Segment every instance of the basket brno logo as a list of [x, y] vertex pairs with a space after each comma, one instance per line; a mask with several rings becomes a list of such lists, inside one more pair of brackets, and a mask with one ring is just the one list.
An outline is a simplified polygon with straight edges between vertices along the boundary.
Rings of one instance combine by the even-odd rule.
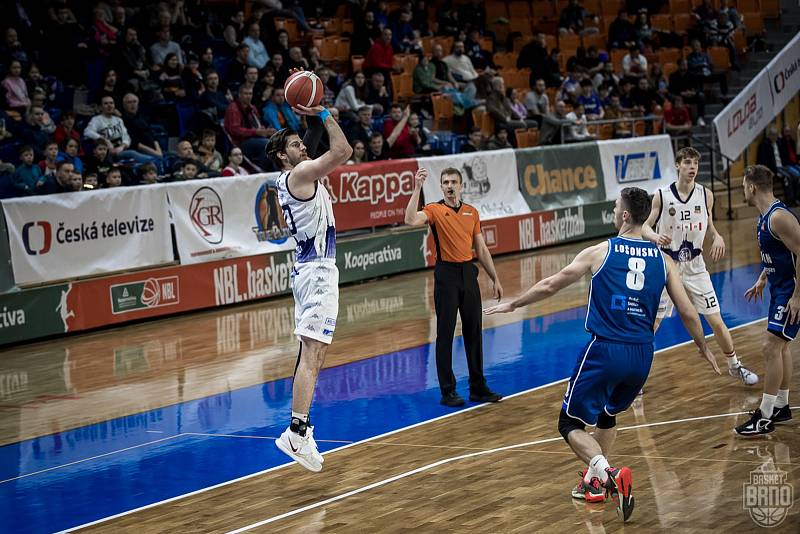
[[766, 469], [758, 468], [750, 472], [750, 481], [743, 485], [743, 508], [749, 512], [752, 519], [757, 525], [767, 528], [779, 526], [785, 520], [793, 504], [793, 485], [787, 481], [788, 473], [778, 469]]
[[224, 220], [224, 216], [222, 200], [216, 191], [209, 187], [205, 186], [197, 190], [190, 201], [189, 214], [192, 224], [201, 237], [210, 244], [218, 244], [223, 240]]

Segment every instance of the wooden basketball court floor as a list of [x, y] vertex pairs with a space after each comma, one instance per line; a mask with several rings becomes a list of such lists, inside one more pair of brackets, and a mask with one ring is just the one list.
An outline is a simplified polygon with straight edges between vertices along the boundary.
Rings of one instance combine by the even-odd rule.
[[[645, 395], [619, 419], [620, 432], [610, 461], [632, 467], [637, 509], [625, 526], [610, 503], [589, 506], [571, 499], [569, 492], [581, 467], [558, 434], [556, 421], [567, 378], [588, 336], [583, 330], [588, 279], [548, 302], [484, 320], [485, 367], [490, 386], [507, 396], [503, 403], [453, 410], [439, 406], [432, 341], [435, 337], [431, 271], [425, 271], [342, 288], [337, 333], [320, 380], [312, 415], [326, 467], [317, 475], [287, 462], [271, 441], [286, 427], [296, 350], [291, 297], [133, 325], [6, 349], [0, 357], [0, 532], [48, 532], [72, 529], [88, 532], [619, 532], [708, 532], [761, 530], [742, 499], [755, 474], [782, 472], [784, 490], [800, 479], [797, 423], [786, 424], [766, 439], [738, 440], [731, 431], [760, 400], [761, 388], [747, 388], [725, 375], [716, 377], [699, 358], [677, 318], [666, 320], [656, 338], [657, 354]], [[760, 346], [765, 326], [766, 304], [746, 304], [742, 296], [759, 272], [753, 220], [718, 224], [728, 244], [728, 256], [710, 270], [741, 359], [758, 374], [764, 372]], [[496, 259], [506, 293], [516, 294], [568, 263], [584, 243]], [[785, 517], [775, 532], [800, 532], [800, 505], [775, 506], [771, 518]], [[453, 359], [461, 393], [467, 394], [463, 347], [458, 337]]]

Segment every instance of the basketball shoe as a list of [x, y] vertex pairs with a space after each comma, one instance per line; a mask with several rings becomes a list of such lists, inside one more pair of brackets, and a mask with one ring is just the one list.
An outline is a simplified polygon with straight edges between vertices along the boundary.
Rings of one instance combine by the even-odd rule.
[[608, 475], [608, 481], [603, 485], [606, 492], [616, 504], [618, 513], [622, 515], [624, 523], [630, 518], [634, 508], [634, 498], [632, 494], [632, 473], [629, 467], [614, 468], [610, 467], [605, 470]]
[[275, 442], [277, 447], [286, 454], [305, 468], [314, 472], [318, 472], [322, 470], [324, 460], [321, 454], [318, 452], [316, 443], [313, 438], [313, 427], [307, 427], [305, 436], [296, 433], [287, 428]]
[[744, 384], [748, 386], [754, 385], [758, 383], [759, 379], [758, 375], [744, 367], [743, 365], [739, 364], [733, 367], [729, 367], [728, 371], [730, 376], [737, 378]]
[[584, 482], [584, 477], [588, 470], [587, 467], [580, 476], [578, 484], [573, 489], [571, 493], [573, 498], [584, 500], [588, 503], [601, 503], [605, 501], [606, 491], [597, 477], [593, 477], [589, 483]]
[[764, 418], [760, 409], [757, 409], [751, 413], [751, 418], [745, 423], [735, 428], [734, 430], [739, 436], [746, 437], [755, 437], [768, 434], [774, 431], [774, 422], [769, 418]]
[[780, 408], [775, 408], [771, 417], [771, 420], [773, 424], [783, 423], [792, 420], [792, 415], [791, 410], [788, 404]]

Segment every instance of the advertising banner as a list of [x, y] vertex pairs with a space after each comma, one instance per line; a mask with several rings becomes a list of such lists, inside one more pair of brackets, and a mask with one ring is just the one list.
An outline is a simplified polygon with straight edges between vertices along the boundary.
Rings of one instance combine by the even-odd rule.
[[468, 154], [423, 158], [418, 159], [418, 166], [428, 168], [429, 176], [423, 188], [425, 203], [437, 202], [443, 198], [440, 183], [441, 171], [449, 167], [457, 168], [461, 173], [463, 179], [462, 194], [463, 201], [476, 207], [479, 211], [481, 220], [487, 220], [528, 213], [529, 208], [518, 189], [517, 168], [514, 150], [509, 149]]
[[623, 188], [633, 186], [647, 190], [651, 194], [677, 180], [672, 144], [668, 135], [661, 135], [627, 139], [600, 141], [598, 145], [605, 186], [605, 198], [614, 202]]
[[164, 264], [173, 261], [172, 244], [165, 196], [158, 186], [157, 187], [123, 188], [3, 200], [2, 205], [6, 219], [15, 281], [16, 285], [28, 285]]
[[14, 343], [68, 332], [68, 321], [74, 317], [74, 311], [69, 307], [68, 296], [71, 291], [70, 285], [62, 284], [26, 290], [0, 295], [0, 344]]
[[522, 149], [516, 151], [517, 172], [519, 183], [519, 189], [531, 210], [537, 211], [602, 201], [606, 198], [603, 183], [603, 170], [601, 166], [600, 157], [596, 142]]
[[0, 211], [0, 293], [6, 292], [14, 288], [14, 282], [10, 249], [5, 218]]
[[398, 223], [403, 221], [407, 203], [413, 191], [415, 173], [418, 167], [416, 159], [403, 159], [342, 166], [326, 177], [333, 204], [337, 231], [368, 228]]
[[424, 245], [428, 232], [428, 227], [417, 227], [410, 230], [395, 232], [380, 239], [370, 238], [348, 240], [337, 245], [337, 262], [340, 272], [340, 282], [343, 283], [383, 276], [394, 273], [403, 272], [424, 268], [426, 266]]
[[771, 61], [714, 119], [714, 123], [722, 154], [733, 160], [737, 159], [747, 147], [756, 139], [772, 120], [800, 90], [800, 34], [798, 34]]
[[232, 177], [175, 183], [162, 186], [168, 195], [174, 224], [179, 255], [182, 264], [192, 264], [234, 257], [240, 257], [293, 249], [295, 245], [283, 216], [274, 184], [277, 173]]

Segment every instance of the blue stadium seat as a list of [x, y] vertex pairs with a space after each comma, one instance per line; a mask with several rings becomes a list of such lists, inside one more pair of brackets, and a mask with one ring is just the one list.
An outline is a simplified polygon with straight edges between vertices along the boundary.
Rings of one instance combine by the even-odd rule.
[[191, 119], [196, 111], [196, 107], [192, 104], [181, 102], [174, 103], [177, 114], [178, 122], [179, 136], [181, 137], [188, 131]]

